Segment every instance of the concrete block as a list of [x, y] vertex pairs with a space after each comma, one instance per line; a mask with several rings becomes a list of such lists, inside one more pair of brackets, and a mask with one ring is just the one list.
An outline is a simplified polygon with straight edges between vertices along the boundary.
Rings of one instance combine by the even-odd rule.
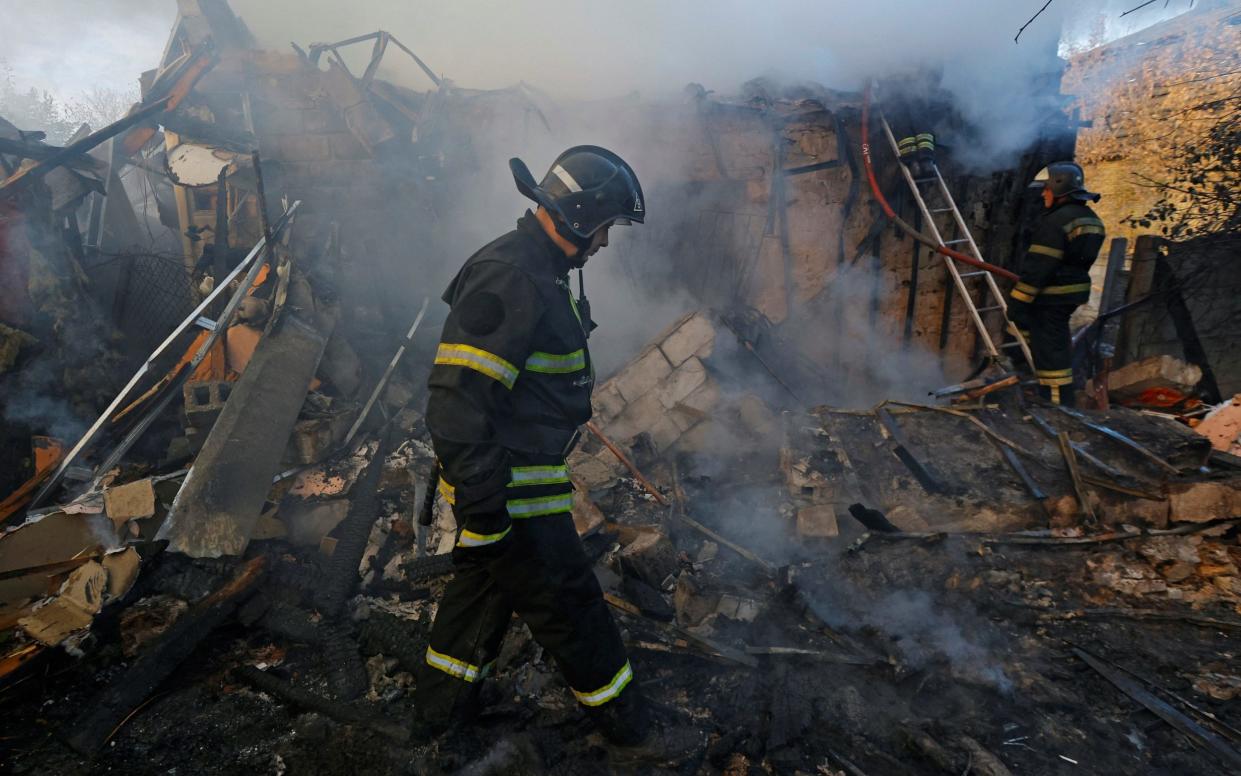
[[1238, 488], [1238, 484], [1232, 481], [1207, 481], [1181, 485], [1169, 485], [1169, 517], [1172, 522], [1204, 522], [1216, 519], [1235, 517], [1241, 514], [1241, 492]]
[[579, 481], [585, 490], [592, 490], [608, 485], [616, 479], [617, 471], [601, 458], [576, 451], [568, 460], [568, 465], [575, 481]]
[[605, 519], [603, 514], [599, 508], [589, 497], [583, 483], [575, 483], [574, 502], [572, 510], [572, 518], [578, 534], [582, 536], [592, 533], [604, 524]]
[[658, 386], [657, 395], [662, 405], [666, 408], [671, 409], [704, 383], [708, 378], [707, 372], [701, 361], [692, 356], [679, 366]]
[[650, 431], [665, 415], [666, 411], [654, 393], [649, 393], [637, 400], [630, 402], [622, 413], [603, 430], [614, 443], [627, 442], [640, 433]]
[[833, 504], [822, 504], [799, 508], [796, 515], [796, 531], [799, 536], [805, 538], [815, 538], [834, 537], [839, 535], [839, 530], [835, 508]]
[[232, 399], [224, 407], [178, 494], [156, 538], [169, 540], [169, 550], [199, 558], [243, 554], [271, 487], [272, 478], [280, 469], [281, 458], [325, 346], [325, 335], [290, 313], [279, 327], [261, 340], [247, 368], [232, 390]]
[[187, 382], [183, 387], [184, 408], [189, 426], [198, 429], [208, 429], [213, 425], [231, 394], [233, 383], [225, 381], [201, 381], [199, 382]]
[[595, 391], [592, 401], [595, 419], [598, 423], [605, 425], [622, 412], [625, 406], [625, 401], [612, 381], [608, 381], [599, 390]]
[[683, 323], [658, 346], [673, 366], [678, 366], [703, 348], [713, 344], [716, 333], [715, 327], [706, 313], [698, 312]]
[[677, 404], [678, 410], [682, 407], [697, 411], [705, 416], [711, 416], [715, 411], [721, 399], [721, 392], [719, 386], [713, 381], [705, 381], [702, 385]]
[[109, 518], [118, 526], [132, 519], [143, 519], [151, 517], [155, 514], [155, 494], [152, 482], [149, 478], [139, 480], [104, 490], [104, 508]]
[[657, 347], [650, 347], [626, 366], [622, 372], [613, 378], [612, 382], [626, 402], [632, 402], [643, 396], [672, 372], [672, 366]]
[[1130, 400], [1141, 401], [1143, 394], [1152, 391], [1173, 391], [1178, 394], [1187, 394], [1202, 378], [1202, 369], [1168, 355], [1161, 355], [1126, 364], [1109, 373], [1108, 377], [1109, 395], [1119, 402]]
[[675, 444], [682, 434], [681, 430], [671, 417], [664, 415], [648, 430], [652, 441], [658, 451], [665, 452]]

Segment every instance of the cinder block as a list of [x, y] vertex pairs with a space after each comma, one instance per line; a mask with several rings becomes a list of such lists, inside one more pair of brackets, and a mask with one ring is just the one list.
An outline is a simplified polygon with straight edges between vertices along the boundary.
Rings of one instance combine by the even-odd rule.
[[627, 442], [640, 433], [650, 431], [665, 415], [665, 410], [654, 393], [649, 393], [637, 400], [629, 403], [623, 412], [603, 430], [612, 441], [618, 443]]
[[674, 370], [669, 377], [665, 378], [658, 388], [656, 394], [664, 407], [670, 409], [674, 407], [702, 385], [708, 378], [706, 370], [702, 363], [697, 358], [691, 357]]
[[839, 535], [838, 523], [834, 505], [827, 504], [804, 507], [797, 511], [796, 522], [796, 530], [798, 535], [802, 537], [834, 537]]
[[714, 413], [721, 398], [721, 392], [718, 384], [713, 381], [708, 380], [678, 403], [678, 408], [683, 407], [691, 409], [708, 416]]
[[713, 344], [716, 333], [715, 327], [705, 313], [698, 312], [683, 323], [668, 337], [659, 344], [660, 349], [673, 366], [678, 366], [703, 348]]
[[599, 390], [595, 391], [592, 401], [595, 419], [600, 425], [605, 425], [621, 413], [625, 407], [625, 401], [612, 381], [608, 381]]
[[569, 468], [575, 481], [580, 483], [589, 491], [606, 485], [614, 480], [617, 474], [603, 459], [583, 453], [579, 451], [570, 456], [568, 463]]
[[223, 381], [204, 381], [202, 382], [187, 382], [183, 387], [184, 407], [189, 426], [199, 429], [208, 429], [212, 426], [228, 399], [234, 383]]
[[616, 387], [627, 402], [632, 402], [643, 396], [671, 373], [672, 367], [661, 351], [656, 347], [651, 347], [631, 362], [611, 381]]
[[1216, 519], [1235, 517], [1241, 514], [1241, 495], [1235, 482], [1206, 481], [1193, 483], [1186, 486], [1169, 488], [1170, 518], [1172, 522], [1204, 522]]
[[682, 435], [682, 431], [674, 421], [665, 413], [648, 431], [652, 441], [658, 451], [663, 452], [672, 447]]

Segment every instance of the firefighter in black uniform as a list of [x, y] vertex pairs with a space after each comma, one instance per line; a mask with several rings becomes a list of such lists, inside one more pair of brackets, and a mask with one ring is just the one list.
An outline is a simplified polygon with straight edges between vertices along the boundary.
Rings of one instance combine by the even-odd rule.
[[1041, 188], [1045, 211], [1031, 238], [1031, 243], [1020, 266], [1020, 279], [1010, 293], [1008, 316], [1029, 342], [1041, 395], [1055, 403], [1072, 406], [1074, 401], [1071, 342], [1069, 322], [1075, 308], [1088, 301], [1091, 287], [1089, 271], [1104, 241], [1104, 224], [1085, 203], [1099, 200], [1101, 195], [1085, 190], [1083, 169], [1075, 162], [1055, 162], [1039, 173], [1031, 187]]
[[517, 228], [482, 248], [465, 263], [442, 297], [450, 306], [431, 374], [427, 420], [440, 468], [439, 490], [453, 510], [459, 532], [453, 552], [456, 571], [439, 604], [415, 698], [419, 725], [425, 735], [468, 721], [477, 710], [480, 683], [491, 669], [513, 613], [524, 619], [536, 641], [554, 658], [569, 687], [610, 741], [633, 751], [660, 748], [648, 708], [641, 698], [620, 635], [571, 520], [573, 492], [565, 459], [590, 415], [594, 374], [587, 346], [590, 313], [572, 296], [568, 275], [608, 242], [609, 226], [644, 221], [646, 204], [634, 170], [617, 155], [596, 146], [577, 146], [562, 153], [540, 184], [518, 158], [509, 161], [520, 192], [540, 205], [517, 221]]

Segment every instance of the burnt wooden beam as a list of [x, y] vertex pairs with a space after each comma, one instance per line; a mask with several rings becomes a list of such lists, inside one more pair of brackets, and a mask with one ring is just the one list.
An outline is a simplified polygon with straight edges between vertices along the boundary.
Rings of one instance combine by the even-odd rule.
[[114, 679], [87, 707], [87, 712], [70, 726], [72, 731], [67, 737], [68, 744], [78, 752], [89, 755], [98, 751], [118, 728], [191, 654], [206, 637], [229, 618], [249, 592], [253, 590], [265, 572], [266, 558], [258, 557], [243, 564], [233, 578], [205, 598], [178, 620], [124, 672]]
[[1204, 747], [1233, 773], [1241, 773], [1241, 753], [1220, 736], [1204, 727], [1185, 714], [1140, 685], [1136, 680], [1116, 667], [1078, 647], [1072, 647], [1074, 654], [1119, 690], [1196, 743]]
[[1067, 432], [1061, 431], [1057, 437], [1060, 449], [1063, 456], [1072, 482], [1073, 488], [1079, 502], [1082, 512], [1089, 517], [1092, 522], [1096, 519], [1087, 497], [1085, 487], [1080, 472], [1072, 443]]
[[874, 412], [893, 444], [894, 452], [927, 492], [935, 494], [950, 494], [952, 490], [930, 463], [920, 459], [911, 443], [895, 419], [887, 409], [881, 407]]

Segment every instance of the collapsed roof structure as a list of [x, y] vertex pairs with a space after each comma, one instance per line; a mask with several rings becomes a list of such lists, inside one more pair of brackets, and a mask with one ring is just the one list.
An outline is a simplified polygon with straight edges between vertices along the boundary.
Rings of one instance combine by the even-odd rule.
[[[940, 165], [950, 209], [933, 213], [885, 146], [867, 94], [755, 81], [728, 98], [691, 83], [679, 100], [616, 99], [562, 105], [532, 86], [477, 91], [453, 84], [388, 32], [264, 51], [224, 0], [184, 0], [159, 66], [142, 75], [142, 101], [124, 120], [54, 149], [23, 129], [0, 123], [0, 250], [6, 279], [0, 323], [7, 473], [0, 508], [0, 690], [18, 711], [12, 764], [23, 772], [185, 767], [196, 771], [595, 772], [606, 766], [552, 665], [523, 628], [510, 633], [496, 671], [495, 701], [481, 728], [437, 743], [413, 741], [405, 721], [456, 526], [428, 483], [434, 464], [421, 412], [439, 292], [467, 253], [510, 215], [512, 187], [493, 180], [510, 148], [557, 149], [566, 134], [603, 131], [627, 138], [662, 215], [616, 248], [616, 277], [678, 308], [619, 352], [595, 394], [595, 417], [570, 461], [576, 488], [574, 520], [650, 692], [709, 732], [709, 747], [672, 771], [726, 773], [1051, 772], [1075, 764], [1099, 773], [1237, 767], [1239, 734], [1225, 722], [1241, 690], [1232, 655], [1241, 611], [1241, 460], [1228, 453], [1237, 433], [1210, 438], [1180, 422], [1198, 409], [1174, 402], [1152, 413], [1151, 390], [1190, 392], [1202, 375], [1180, 363], [1137, 363], [1111, 376], [1117, 406], [1087, 413], [1026, 402], [1015, 374], [978, 371], [1004, 336], [1004, 318], [982, 304], [980, 275], [950, 271], [947, 255], [893, 226], [893, 214], [947, 246], [969, 244], [999, 270], [1015, 266], [1032, 213], [1025, 182], [1050, 159], [1072, 156], [1075, 126], [1062, 107], [1055, 53], [1033, 95], [1051, 107], [1034, 143], [1003, 169], [977, 175], [950, 151]], [[381, 78], [388, 57], [410, 57], [426, 80], [424, 92]], [[968, 143], [972, 130], [941, 94], [947, 134]], [[33, 400], [41, 391], [66, 400], [51, 410]], [[363, 68], [343, 52], [371, 45]]]

